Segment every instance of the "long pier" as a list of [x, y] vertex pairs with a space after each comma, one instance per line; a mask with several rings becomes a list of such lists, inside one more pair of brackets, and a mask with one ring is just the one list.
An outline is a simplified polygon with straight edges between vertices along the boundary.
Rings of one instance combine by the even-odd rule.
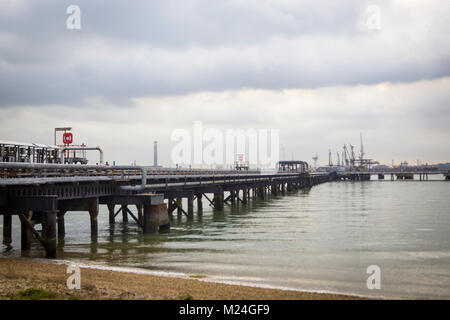
[[[256, 199], [265, 199], [269, 193], [273, 195], [283, 194], [287, 191], [309, 188], [315, 185], [337, 179], [337, 173], [311, 173], [288, 172], [267, 174], [254, 171], [233, 171], [153, 169], [135, 166], [70, 165], [52, 164], [0, 163], [0, 213], [3, 217], [3, 244], [10, 246], [12, 237], [12, 215], [18, 215], [21, 223], [21, 250], [30, 250], [33, 237], [42, 244], [47, 258], [57, 258], [57, 241], [64, 238], [65, 232], [64, 216], [70, 211], [85, 211], [89, 213], [92, 240], [96, 241], [98, 233], [98, 223], [99, 205], [107, 205], [110, 224], [114, 224], [119, 213], [125, 223], [130, 218], [136, 221], [143, 234], [156, 234], [170, 231], [170, 217], [176, 212], [179, 217], [184, 216], [188, 219], [194, 219], [194, 201], [197, 201], [197, 213], [202, 214], [204, 198], [215, 210], [223, 210], [225, 203], [240, 203], [247, 205], [252, 195]], [[37, 224], [42, 224], [42, 232], [38, 232], [35, 228]], [[187, 209], [182, 206], [183, 198], [187, 200]], [[134, 205], [137, 210], [136, 216], [130, 209]]]
[[372, 176], [377, 176], [379, 180], [384, 180], [386, 176], [390, 176], [390, 180], [414, 180], [414, 176], [418, 176], [420, 181], [428, 181], [430, 175], [442, 175], [445, 180], [450, 180], [450, 171], [434, 170], [428, 170], [420, 169], [422, 170], [404, 169], [387, 169], [381, 170], [376, 170], [354, 171], [337, 172], [338, 180], [354, 180], [352, 181], [370, 180]]

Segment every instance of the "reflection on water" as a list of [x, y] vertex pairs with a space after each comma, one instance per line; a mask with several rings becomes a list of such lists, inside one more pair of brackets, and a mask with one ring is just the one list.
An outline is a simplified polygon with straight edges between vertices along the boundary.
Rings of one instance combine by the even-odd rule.
[[[337, 182], [322, 184], [311, 189], [290, 193], [285, 196], [271, 196], [267, 199], [251, 201], [248, 205], [237, 204], [225, 206], [224, 212], [215, 211], [204, 201], [202, 214], [191, 221], [175, 216], [171, 221], [171, 233], [144, 237], [133, 220], [124, 225], [119, 218], [115, 225], [109, 226], [107, 208], [101, 206], [99, 218], [99, 236], [96, 242], [91, 241], [88, 213], [71, 212], [66, 215], [66, 239], [58, 245], [60, 258], [103, 264], [206, 275], [212, 279], [248, 282], [310, 290], [320, 290], [381, 296], [431, 298], [450, 298], [450, 183], [443, 181], [365, 181], [359, 182]], [[382, 289], [374, 292], [366, 288], [366, 268], [373, 264], [380, 266], [382, 274]], [[18, 222], [14, 217], [13, 250], [2, 252], [4, 256], [20, 256], [20, 230]], [[42, 252], [38, 244], [34, 244], [33, 250], [28, 255], [42, 257]]]

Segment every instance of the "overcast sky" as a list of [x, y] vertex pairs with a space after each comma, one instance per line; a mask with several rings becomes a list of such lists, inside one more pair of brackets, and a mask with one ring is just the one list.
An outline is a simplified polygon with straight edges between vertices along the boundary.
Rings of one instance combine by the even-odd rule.
[[[127, 164], [135, 160], [141, 164], [151, 164], [153, 139], [159, 141], [160, 162], [170, 166], [171, 134], [177, 128], [192, 129], [193, 121], [200, 120], [204, 126], [223, 130], [229, 128], [280, 129], [280, 156], [310, 161], [317, 152], [321, 164], [328, 163], [328, 150], [341, 151], [344, 143], [359, 144], [359, 133], [363, 134], [367, 156], [389, 164], [394, 161], [450, 162], [450, 4], [449, 0], [335, 1], [270, 0], [168, 0], [162, 1], [64, 0], [0, 0], [0, 139], [53, 144], [53, 127], [72, 125], [76, 142], [104, 148], [106, 160]], [[69, 30], [66, 26], [67, 6], [77, 4], [81, 10], [81, 30]], [[379, 9], [380, 19], [373, 15], [373, 6]]]

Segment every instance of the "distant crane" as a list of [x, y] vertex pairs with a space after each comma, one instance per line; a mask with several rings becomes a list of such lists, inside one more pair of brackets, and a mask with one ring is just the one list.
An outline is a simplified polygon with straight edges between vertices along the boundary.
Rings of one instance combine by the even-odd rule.
[[349, 164], [349, 160], [350, 158], [346, 144], [344, 144], [343, 149], [343, 159], [345, 160], [345, 164], [348, 168]]
[[350, 159], [352, 166], [352, 167], [354, 166], [355, 158], [354, 146], [350, 144], [349, 145], [351, 150]]
[[[364, 171], [370, 169], [372, 165], [380, 163], [371, 159], [366, 159], [365, 156], [366, 154], [364, 149], [363, 138], [361, 131], [360, 133], [360, 149], [359, 154], [355, 155], [355, 146], [350, 143], [348, 145], [344, 143], [341, 153], [337, 152], [337, 157], [338, 165], [345, 166], [347, 170], [351, 170]], [[331, 155], [329, 150], [330, 164], [332, 166], [331, 159]]]
[[345, 165], [348, 167], [353, 168], [355, 165], [355, 161], [354, 146], [350, 144], [349, 145], [351, 150], [350, 153], [346, 145], [347, 144], [344, 144], [343, 149], [343, 157], [345, 160]]

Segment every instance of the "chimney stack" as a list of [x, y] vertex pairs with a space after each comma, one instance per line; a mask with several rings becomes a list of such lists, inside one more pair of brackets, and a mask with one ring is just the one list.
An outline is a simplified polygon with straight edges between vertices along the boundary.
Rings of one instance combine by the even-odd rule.
[[158, 161], [157, 146], [157, 141], [154, 141], [154, 167], [157, 167], [158, 165]]

